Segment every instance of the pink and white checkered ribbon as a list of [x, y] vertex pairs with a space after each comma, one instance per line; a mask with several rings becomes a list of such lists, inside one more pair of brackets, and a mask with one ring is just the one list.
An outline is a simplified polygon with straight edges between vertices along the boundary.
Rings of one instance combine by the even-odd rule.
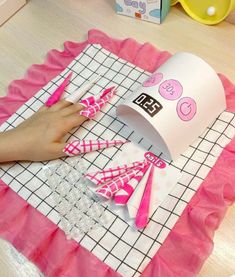
[[137, 173], [128, 183], [124, 185], [122, 189], [121, 189], [115, 194], [114, 199], [115, 203], [118, 205], [125, 205], [128, 201], [135, 189], [140, 182], [150, 166], [150, 163], [146, 162], [144, 165]]
[[112, 198], [115, 193], [122, 188], [138, 173], [139, 169], [133, 169], [122, 175], [117, 177], [113, 180], [104, 185], [100, 188], [96, 190], [97, 194], [98, 194], [108, 199]]
[[114, 86], [111, 87], [106, 89], [99, 94], [94, 96], [90, 96], [86, 98], [81, 100], [80, 103], [81, 104], [85, 106], [86, 107], [94, 105], [97, 100], [101, 98], [102, 99], [103, 97], [111, 92], [117, 88]]
[[86, 107], [90, 106], [88, 105], [93, 105], [94, 104], [96, 100], [94, 96], [90, 96], [86, 98], [81, 100], [80, 103], [81, 104]]
[[132, 169], [133, 169], [139, 166], [143, 166], [145, 162], [141, 161], [137, 161], [130, 164], [126, 164], [121, 166], [116, 166], [118, 167], [104, 169], [104, 170], [86, 174], [85, 177], [91, 181], [96, 185], [98, 186], [115, 178], [126, 173]]
[[74, 140], [66, 145], [63, 150], [63, 152], [67, 154], [69, 156], [75, 156], [81, 154], [103, 149], [126, 143], [127, 142], [129, 142], [126, 140]]
[[87, 97], [86, 101], [82, 102], [85, 106], [88, 103], [93, 103], [81, 111], [80, 110], [80, 115], [84, 116], [90, 119], [94, 118], [94, 117], [102, 108], [116, 93], [117, 91], [115, 86], [104, 91], [98, 100], [95, 100], [92, 98], [89, 99], [89, 101]]

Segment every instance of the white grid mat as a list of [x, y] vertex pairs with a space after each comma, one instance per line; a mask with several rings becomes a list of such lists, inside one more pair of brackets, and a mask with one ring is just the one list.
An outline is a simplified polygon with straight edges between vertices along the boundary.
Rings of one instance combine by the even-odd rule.
[[[79, 242], [103, 261], [124, 276], [139, 276], [143, 270], [162, 244], [184, 209], [216, 161], [223, 148], [234, 136], [235, 115], [224, 111], [220, 116], [188, 150], [172, 165], [182, 171], [182, 177], [162, 204], [152, 216], [147, 227], [140, 231], [133, 230], [124, 220], [108, 208], [105, 213], [109, 223], [80, 237]], [[39, 107], [43, 105], [49, 96], [70, 71], [74, 72], [71, 84], [67, 90], [68, 95], [98, 72], [103, 76], [88, 94], [95, 94], [112, 85], [118, 85], [119, 89], [117, 94], [95, 119], [84, 123], [79, 130], [69, 134], [68, 138], [91, 139], [118, 139], [123, 138], [131, 140], [133, 136], [137, 140], [136, 134], [115, 117], [115, 110], [117, 103], [125, 97], [128, 91], [134, 91], [150, 74], [105, 50], [98, 45], [89, 45], [63, 72], [51, 81], [26, 103], [5, 123], [1, 126], [0, 131], [4, 131], [14, 127], [34, 113]], [[55, 223], [60, 225], [60, 218], [52, 197], [52, 192], [43, 173], [42, 166], [48, 163], [38, 163], [23, 162], [6, 164], [0, 168], [0, 178], [22, 197]], [[83, 161], [88, 171], [95, 171], [107, 167], [110, 161], [123, 149], [119, 146], [83, 155]], [[139, 137], [139, 143], [147, 149], [158, 155], [162, 154], [151, 147], [143, 138]]]

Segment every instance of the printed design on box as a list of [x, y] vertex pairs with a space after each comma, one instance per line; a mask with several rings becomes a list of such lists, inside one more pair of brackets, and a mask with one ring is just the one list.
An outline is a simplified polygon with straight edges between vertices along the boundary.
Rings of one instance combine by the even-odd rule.
[[128, 0], [124, 0], [124, 4], [127, 6], [133, 7], [134, 8], [139, 10], [137, 11], [141, 14], [145, 14], [146, 12], [146, 3], [143, 1], [138, 1]]
[[143, 84], [144, 87], [149, 87], [154, 86], [158, 84], [162, 81], [163, 77], [163, 74], [161, 73], [155, 72], [157, 73], [155, 73], [148, 78]]
[[146, 152], [144, 155], [144, 156], [146, 160], [154, 165], [159, 168], [163, 168], [162, 169], [166, 167], [166, 163], [158, 157], [156, 156], [151, 152]]
[[[174, 101], [179, 99], [176, 106], [176, 111], [179, 118], [183, 121], [189, 121], [193, 119], [196, 114], [197, 110], [197, 105], [195, 100], [190, 97], [185, 97], [181, 98], [183, 91], [183, 87], [181, 83], [177, 80], [173, 79], [169, 79], [164, 81], [160, 83], [163, 78], [163, 74], [159, 72], [155, 72], [144, 82], [142, 86], [147, 88], [157, 86], [159, 85], [158, 92], [163, 98], [167, 100]], [[137, 97], [133, 102], [138, 105], [146, 112], [152, 117], [158, 113], [163, 107], [159, 102], [148, 94], [143, 93]]]
[[123, 11], [123, 9], [120, 4], [116, 3], [116, 11], [120, 13], [124, 12]]
[[182, 98], [178, 101], [176, 109], [177, 111], [177, 113], [180, 119], [184, 121], [188, 121], [192, 120], [195, 115], [197, 110], [197, 106], [195, 100], [194, 100], [190, 97], [186, 97]]
[[[164, 98], [167, 100], [173, 101], [178, 99], [182, 96], [183, 92], [183, 88], [182, 84], [178, 81], [173, 79], [169, 79], [161, 83], [159, 87], [159, 94]], [[197, 109], [197, 105], [195, 101], [195, 100], [190, 97], [182, 97], [177, 103], [176, 109], [178, 117], [182, 120], [185, 121], [189, 121], [193, 119], [196, 114]]]
[[162, 97], [168, 100], [176, 100], [180, 98], [183, 92], [183, 88], [179, 81], [172, 79], [168, 80], [167, 80], [162, 83], [161, 84], [159, 87], [159, 92]]
[[154, 117], [163, 107], [161, 103], [154, 98], [147, 94], [143, 93], [141, 94], [132, 102], [142, 108], [149, 116]]
[[160, 18], [161, 16], [161, 10], [159, 9], [153, 9], [155, 10], [151, 10], [149, 13], [149, 15], [153, 17]]
[[141, 0], [143, 1], [137, 0], [116, 0], [116, 10], [118, 13], [145, 20], [150, 21], [157, 23], [160, 23], [162, 14], [161, 13], [161, 0]]

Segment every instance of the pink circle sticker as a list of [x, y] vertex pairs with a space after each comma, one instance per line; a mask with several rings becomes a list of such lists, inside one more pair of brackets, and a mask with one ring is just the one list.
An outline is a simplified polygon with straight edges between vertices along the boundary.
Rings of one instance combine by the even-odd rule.
[[195, 115], [197, 111], [197, 106], [195, 100], [189, 97], [184, 97], [179, 100], [177, 104], [177, 113], [180, 119], [184, 121], [188, 121], [192, 120]]
[[159, 92], [162, 97], [168, 100], [175, 100], [180, 98], [183, 92], [183, 88], [179, 81], [171, 79], [169, 80], [167, 80], [162, 83], [159, 88]]
[[160, 83], [163, 77], [163, 74], [161, 73], [155, 73], [149, 77], [143, 84], [144, 87], [149, 87], [154, 86]]

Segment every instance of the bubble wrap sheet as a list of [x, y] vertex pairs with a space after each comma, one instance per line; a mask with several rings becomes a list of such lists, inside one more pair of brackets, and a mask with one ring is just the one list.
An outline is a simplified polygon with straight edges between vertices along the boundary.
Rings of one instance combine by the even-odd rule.
[[68, 238], [77, 239], [80, 235], [90, 231], [98, 226], [101, 226], [105, 223], [104, 218], [105, 203], [102, 205], [97, 195], [88, 187], [87, 180], [83, 176], [85, 172], [85, 169], [82, 162], [82, 158], [78, 158], [64, 160], [60, 160], [44, 168], [48, 183], [52, 190], [52, 196], [55, 202], [55, 208], [61, 216], [61, 225]]

